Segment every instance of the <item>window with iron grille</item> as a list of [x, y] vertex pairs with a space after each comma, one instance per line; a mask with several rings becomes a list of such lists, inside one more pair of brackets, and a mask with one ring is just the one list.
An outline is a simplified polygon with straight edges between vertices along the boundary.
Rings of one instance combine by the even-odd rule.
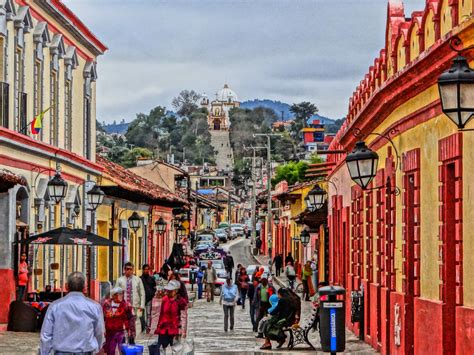
[[23, 92], [19, 92], [18, 96], [19, 98], [19, 129], [20, 133], [27, 134], [28, 134], [28, 130], [27, 123], [28, 125], [27, 108], [27, 94]]
[[55, 145], [53, 146], [58, 146], [58, 99], [59, 93], [58, 86], [58, 73], [52, 69], [51, 73], [50, 86], [50, 98], [52, 107], [49, 112], [50, 116], [50, 144]]
[[65, 95], [64, 99], [65, 111], [65, 149], [70, 150], [72, 149], [72, 80], [65, 79]]
[[84, 154], [87, 159], [91, 159], [92, 150], [91, 143], [91, 101], [89, 97], [85, 97], [84, 102]]

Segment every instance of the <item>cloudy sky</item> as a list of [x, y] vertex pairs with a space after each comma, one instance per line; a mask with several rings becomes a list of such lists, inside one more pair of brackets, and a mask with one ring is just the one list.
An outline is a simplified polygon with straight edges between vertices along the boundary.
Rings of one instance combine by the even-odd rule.
[[[193, 89], [199, 92], [206, 92], [210, 97], [227, 82], [236, 92], [241, 101], [254, 98], [278, 100], [292, 104], [304, 100], [314, 102], [325, 116], [338, 119], [346, 114], [349, 97], [384, 44], [387, 0], [128, 0], [63, 0], [110, 49], [98, 60], [98, 120], [108, 122], [134, 119], [136, 112], [146, 112], [158, 105], [169, 107], [172, 98], [183, 89]], [[423, 9], [425, 0], [404, 0], [406, 13]]]

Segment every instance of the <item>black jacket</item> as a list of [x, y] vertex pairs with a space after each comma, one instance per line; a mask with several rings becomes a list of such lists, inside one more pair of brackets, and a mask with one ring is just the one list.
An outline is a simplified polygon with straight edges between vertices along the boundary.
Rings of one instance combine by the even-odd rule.
[[156, 282], [154, 277], [149, 275], [141, 275], [141, 279], [144, 286], [146, 303], [147, 303], [152, 300], [155, 294], [156, 290]]
[[234, 261], [232, 256], [231, 255], [227, 255], [224, 259], [224, 263], [226, 271], [227, 270], [232, 270], [234, 267]]
[[288, 325], [292, 324], [295, 314], [295, 309], [292, 305], [289, 298], [280, 298], [276, 307], [270, 314], [278, 320], [285, 319], [287, 320], [286, 324]]

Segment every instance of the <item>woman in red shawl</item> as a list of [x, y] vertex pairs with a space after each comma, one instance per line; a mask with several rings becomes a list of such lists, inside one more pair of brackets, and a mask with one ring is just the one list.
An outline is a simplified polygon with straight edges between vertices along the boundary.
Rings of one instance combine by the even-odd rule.
[[182, 330], [181, 317], [182, 312], [186, 312], [187, 304], [185, 299], [178, 295], [178, 291], [180, 287], [179, 281], [175, 280], [170, 280], [167, 286], [164, 288], [167, 292], [166, 296], [163, 297], [161, 307], [157, 328], [154, 333], [158, 335], [158, 347], [161, 348], [161, 347], [165, 348], [172, 344], [175, 337], [181, 334], [185, 336], [185, 331]]

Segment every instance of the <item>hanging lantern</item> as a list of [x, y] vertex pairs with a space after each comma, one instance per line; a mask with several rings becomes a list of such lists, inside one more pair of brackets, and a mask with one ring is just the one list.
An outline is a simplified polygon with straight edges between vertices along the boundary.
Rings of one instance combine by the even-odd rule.
[[280, 223], [280, 220], [278, 216], [278, 215], [275, 214], [273, 220], [274, 223], [277, 227]]
[[376, 153], [366, 146], [365, 142], [360, 141], [356, 143], [354, 150], [347, 155], [346, 160], [347, 166], [352, 180], [357, 184], [363, 189], [365, 190], [375, 176], [376, 176], [379, 156]]
[[326, 191], [322, 189], [319, 185], [315, 185], [313, 189], [308, 193], [307, 197], [309, 202], [309, 206], [311, 206], [311, 210], [313, 211], [321, 209], [324, 205], [326, 200], [326, 195], [327, 195]]
[[54, 177], [48, 181], [47, 187], [48, 189], [49, 196], [56, 204], [61, 202], [65, 197], [67, 192], [68, 185], [66, 181], [61, 177], [61, 172], [57, 171]]
[[182, 238], [186, 236], [186, 228], [183, 227], [182, 224], [179, 224], [176, 228], [177, 234], [179, 238]]
[[155, 224], [156, 229], [159, 234], [163, 234], [165, 232], [167, 225], [167, 224], [161, 216], [159, 219]]
[[310, 238], [310, 234], [307, 230], [303, 230], [300, 235], [300, 239], [302, 244], [306, 247], [308, 245]]
[[105, 194], [100, 188], [98, 185], [94, 185], [94, 187], [87, 192], [87, 196], [88, 202], [91, 207], [91, 208], [94, 212], [98, 207], [98, 206], [102, 204]]
[[142, 220], [141, 219], [137, 212], [133, 212], [131, 216], [130, 216], [128, 220], [129, 226], [135, 233], [140, 229]]
[[441, 100], [442, 110], [458, 127], [458, 129], [463, 129], [474, 113], [474, 71], [470, 68], [466, 58], [459, 54], [453, 61], [451, 68], [441, 74], [438, 80], [438, 87]]

